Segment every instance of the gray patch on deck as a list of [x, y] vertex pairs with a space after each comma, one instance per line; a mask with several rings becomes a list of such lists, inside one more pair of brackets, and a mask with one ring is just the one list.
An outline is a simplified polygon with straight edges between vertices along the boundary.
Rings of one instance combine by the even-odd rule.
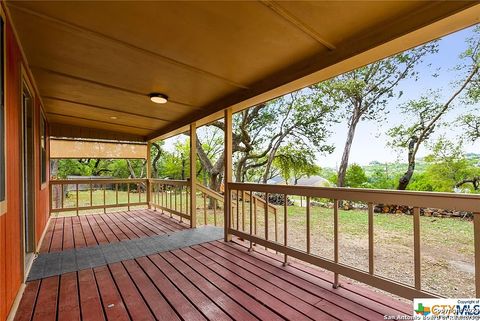
[[34, 261], [27, 279], [27, 281], [31, 281], [48, 277], [100, 266], [149, 255], [222, 239], [223, 237], [223, 229], [217, 227], [206, 226], [175, 232], [170, 234], [153, 236], [121, 241], [113, 243], [57, 252], [40, 254]]

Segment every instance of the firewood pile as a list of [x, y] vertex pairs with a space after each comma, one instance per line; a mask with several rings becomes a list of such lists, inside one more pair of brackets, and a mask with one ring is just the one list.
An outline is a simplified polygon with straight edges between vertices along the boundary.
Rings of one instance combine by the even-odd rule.
[[[420, 208], [420, 215], [430, 217], [452, 217], [469, 218], [473, 217], [471, 212], [457, 211], [440, 209], [430, 208]], [[377, 204], [374, 208], [374, 213], [379, 213], [402, 214], [413, 215], [413, 207], [399, 205], [395, 205]]]
[[[284, 194], [268, 194], [268, 200], [269, 204], [278, 205], [284, 205], [285, 203], [285, 198]], [[261, 193], [257, 192], [255, 195], [263, 199], [265, 199], [265, 193]], [[290, 205], [294, 205], [294, 203], [287, 195], [287, 205], [292, 206]]]

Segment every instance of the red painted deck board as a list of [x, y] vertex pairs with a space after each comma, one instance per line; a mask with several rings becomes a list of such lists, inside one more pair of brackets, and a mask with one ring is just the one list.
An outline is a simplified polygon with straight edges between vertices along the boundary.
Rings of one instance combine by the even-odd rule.
[[73, 272], [62, 275], [60, 281], [60, 286], [58, 308], [58, 321], [80, 321], [80, 311], [78, 293], [77, 274], [74, 272]]
[[146, 302], [150, 307], [156, 319], [160, 321], [173, 321], [177, 320], [180, 321], [180, 319], [173, 308], [171, 307], [162, 294], [158, 290], [145, 273], [139, 266], [137, 262], [133, 260], [125, 261], [124, 260], [123, 264], [127, 270], [131, 277], [133, 281], [137, 286]]
[[53, 277], [46, 278], [41, 281], [40, 289], [38, 296], [35, 307], [34, 314], [32, 320], [35, 321], [55, 321], [58, 307], [57, 303], [58, 301], [58, 293], [59, 279], [58, 275]]
[[79, 272], [78, 273], [78, 281], [79, 285], [80, 301], [81, 313], [83, 321], [101, 321], [105, 320], [103, 309], [101, 304], [99, 292], [97, 286], [94, 275], [92, 270], [84, 270]]
[[110, 265], [109, 264], [110, 271], [121, 294], [122, 298], [126, 305], [130, 314], [132, 319], [136, 320], [149, 321], [154, 321], [155, 319], [129, 275], [122, 264], [123, 263], [115, 263]]
[[52, 252], [116, 242], [135, 238], [165, 234], [185, 229], [185, 225], [176, 222], [165, 215], [151, 210], [137, 210], [129, 212], [116, 212], [104, 214], [92, 214], [61, 218], [52, 218], [44, 239], [40, 248], [40, 253]]
[[125, 304], [120, 295], [119, 291], [107, 266], [100, 267], [94, 268], [94, 272], [98, 287], [102, 300], [104, 310], [108, 320], [113, 321], [126, 321], [130, 320]]
[[[283, 257], [260, 249], [248, 253], [245, 243], [216, 241], [95, 268], [79, 271], [28, 283], [16, 316], [15, 321], [38, 320], [96, 321], [121, 320], [145, 321], [156, 320], [247, 320], [329, 320], [366, 321], [383, 320], [385, 315], [411, 315], [411, 306], [358, 285], [344, 282], [342, 288], [332, 289], [331, 274], [295, 261], [285, 267], [281, 264]], [[69, 247], [81, 247], [158, 234], [184, 229], [185, 225], [177, 223], [167, 216], [153, 211], [143, 210], [74, 217], [67, 220], [61, 218], [53, 219], [42, 247], [45, 251], [65, 250]]]
[[335, 293], [335, 291], [328, 282], [322, 283], [323, 287], [288, 272], [282, 267], [269, 264], [265, 261], [256, 259], [255, 256], [260, 254], [254, 253], [246, 253], [238, 248], [226, 245], [222, 242], [215, 242], [210, 244], [212, 248], [217, 247], [225, 251], [229, 257], [234, 256], [252, 264], [256, 268], [271, 272], [269, 279], [277, 278], [281, 280], [287, 281], [286, 287], [290, 287], [291, 284], [295, 285], [308, 292], [318, 297], [322, 297], [321, 305], [325, 307], [324, 310], [346, 319], [353, 320], [357, 320], [361, 317], [367, 316], [373, 319], [381, 317], [384, 315], [347, 299]]
[[174, 268], [164, 259], [159, 255], [154, 255], [149, 257], [152, 261], [177, 288], [210, 320], [233, 320], [223, 311], [211, 300], [190, 282]]
[[36, 302], [37, 296], [41, 281], [37, 280], [28, 283], [24, 291], [19, 307], [15, 316], [14, 321], [27, 321], [31, 320]]

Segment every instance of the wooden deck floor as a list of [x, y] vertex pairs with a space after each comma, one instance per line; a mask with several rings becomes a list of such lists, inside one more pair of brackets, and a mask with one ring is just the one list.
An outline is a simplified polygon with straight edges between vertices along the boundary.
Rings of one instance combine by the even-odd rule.
[[110, 213], [98, 215], [87, 215], [59, 218], [52, 218], [40, 248], [40, 253], [55, 252], [74, 248], [78, 248], [116, 242], [123, 240], [131, 239], [148, 236], [159, 235], [173, 232], [188, 228], [186, 224], [181, 223], [167, 216], [151, 210], [136, 210], [134, 211]]
[[[338, 289], [332, 289], [331, 275], [314, 268], [295, 262], [286, 267], [282, 267], [282, 257], [260, 249], [250, 253], [242, 243], [215, 241], [149, 256], [47, 278], [28, 283], [15, 318], [16, 321], [30, 320], [43, 321], [112, 320], [262, 320], [384, 320], [384, 315], [411, 315], [411, 306], [405, 304], [357, 285], [345, 283]], [[88, 226], [92, 226], [90, 220], [97, 222], [106, 240], [105, 224], [113, 234], [119, 233], [120, 226], [137, 214], [124, 213], [116, 223], [106, 224], [106, 216], [87, 219]], [[170, 219], [153, 212], [144, 211], [140, 216], [174, 227]], [[50, 240], [49, 250], [60, 250], [73, 245]], [[56, 229], [50, 239], [54, 239], [59, 228], [55, 220]], [[75, 230], [63, 221], [62, 226]], [[68, 234], [65, 230], [63, 240]]]

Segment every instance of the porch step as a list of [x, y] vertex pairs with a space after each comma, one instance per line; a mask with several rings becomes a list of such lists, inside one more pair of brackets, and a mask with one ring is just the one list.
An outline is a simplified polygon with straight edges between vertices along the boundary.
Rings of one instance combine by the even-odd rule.
[[32, 267], [28, 276], [27, 281], [31, 281], [41, 279], [52, 276], [56, 276], [71, 272], [102, 266], [113, 263], [177, 249], [212, 241], [218, 240], [223, 238], [223, 228], [209, 226], [199, 227], [199, 228], [180, 231], [165, 235], [160, 235], [129, 240], [113, 243], [63, 251], [59, 252], [39, 254], [33, 263]]

